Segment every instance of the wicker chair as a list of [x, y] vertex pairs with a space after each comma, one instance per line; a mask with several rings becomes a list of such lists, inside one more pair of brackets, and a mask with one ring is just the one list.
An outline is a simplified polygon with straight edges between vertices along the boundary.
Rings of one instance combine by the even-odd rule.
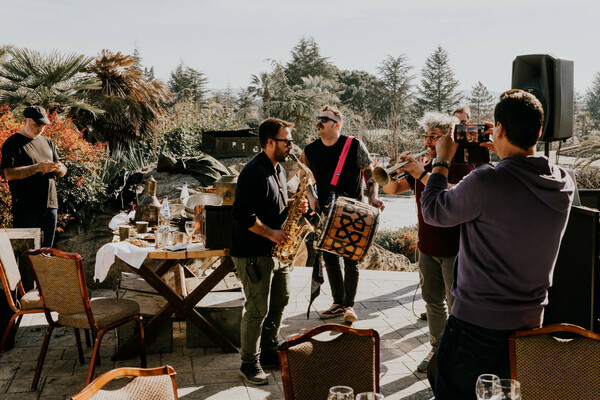
[[[380, 342], [378, 332], [372, 329], [354, 329], [344, 325], [336, 324], [323, 324], [284, 342], [279, 345], [278, 352], [285, 397], [288, 400], [302, 400], [323, 399], [327, 398], [330, 387], [338, 385], [343, 385], [352, 387], [356, 393], [365, 392], [380, 392], [379, 378], [380, 364], [379, 356]], [[335, 332], [342, 333], [330, 340], [317, 340], [312, 337], [325, 332]]]
[[[103, 336], [108, 331], [131, 321], [137, 321], [140, 337], [140, 354], [142, 367], [146, 367], [143, 327], [139, 313], [139, 305], [134, 301], [122, 299], [110, 298], [89, 299], [81, 257], [77, 254], [63, 252], [59, 250], [48, 248], [28, 251], [28, 258], [34, 273], [34, 277], [38, 287], [49, 326], [45, 335], [31, 389], [36, 390], [53, 328], [62, 326], [74, 328], [80, 355], [80, 362], [83, 363], [79, 333], [79, 329], [90, 329], [95, 335], [95, 341], [86, 382], [87, 385], [92, 381], [96, 365], [99, 361], [99, 352]], [[56, 312], [59, 316], [55, 322], [50, 312]]]
[[600, 399], [600, 335], [593, 333], [575, 325], [567, 324], [554, 324], [545, 327], [515, 332], [509, 339], [509, 346], [512, 378], [520, 381], [523, 399], [566, 400], [572, 399], [583, 400], [595, 400]]
[[[177, 391], [176, 374], [174, 369], [170, 366], [165, 366], [150, 369], [136, 368], [120, 368], [109, 371], [100, 376], [78, 393], [71, 398], [73, 400], [131, 400], [153, 400], [157, 399], [166, 400], [178, 400]], [[123, 377], [132, 377], [136, 377], [126, 385], [118, 389], [112, 390], [102, 390], [104, 386], [115, 379]]]
[[9, 306], [14, 313], [9, 322], [3, 334], [0, 344], [0, 355], [11, 337], [13, 337], [17, 330], [24, 314], [39, 313], [44, 313], [42, 302], [36, 289], [25, 292], [21, 279], [19, 270], [8, 235], [6, 231], [0, 231], [0, 280], [2, 284], [2, 288]]

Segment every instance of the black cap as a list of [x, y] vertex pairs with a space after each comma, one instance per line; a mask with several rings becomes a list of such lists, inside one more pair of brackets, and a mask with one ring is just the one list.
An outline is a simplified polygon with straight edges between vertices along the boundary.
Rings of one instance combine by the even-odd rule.
[[33, 119], [37, 124], [44, 125], [49, 125], [50, 123], [46, 111], [43, 107], [35, 105], [37, 106], [30, 106], [25, 109], [23, 113], [23, 117]]

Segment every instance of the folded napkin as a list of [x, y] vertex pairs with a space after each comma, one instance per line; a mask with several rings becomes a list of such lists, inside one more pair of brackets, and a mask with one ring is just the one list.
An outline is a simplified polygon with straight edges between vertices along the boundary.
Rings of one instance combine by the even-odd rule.
[[205, 245], [202, 243], [192, 243], [187, 245], [187, 251], [201, 251], [206, 250]]
[[138, 268], [142, 265], [148, 254], [154, 248], [150, 247], [139, 247], [122, 240], [121, 242], [109, 243], [102, 246], [98, 251], [96, 255], [95, 271], [94, 280], [101, 282], [105, 280], [110, 268], [115, 261], [115, 257], [117, 257], [133, 267]]
[[135, 211], [131, 211], [130, 213], [125, 213], [125, 212], [115, 215], [111, 220], [108, 225], [110, 229], [115, 230], [117, 229], [119, 225], [128, 225], [130, 220], [133, 220], [135, 217]]

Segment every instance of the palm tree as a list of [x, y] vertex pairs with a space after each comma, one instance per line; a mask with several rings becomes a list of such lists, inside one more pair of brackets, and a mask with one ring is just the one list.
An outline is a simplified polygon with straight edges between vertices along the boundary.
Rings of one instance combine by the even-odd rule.
[[94, 76], [101, 82], [101, 87], [84, 91], [90, 103], [106, 111], [102, 116], [96, 116], [86, 111], [78, 111], [73, 114], [76, 122], [80, 127], [88, 129], [88, 138], [95, 140], [112, 141], [130, 144], [138, 140], [152, 138], [156, 132], [156, 124], [157, 118], [165, 113], [163, 105], [171, 100], [172, 94], [164, 83], [157, 80], [147, 81], [137, 68], [137, 60], [132, 56], [114, 52], [104, 49], [84, 71]]
[[[84, 91], [99, 88], [100, 84], [97, 79], [82, 72], [87, 65], [91, 62], [92, 58], [76, 54], [64, 54], [54, 51], [47, 53], [42, 53], [24, 48], [9, 47], [5, 46], [0, 51], [0, 103], [8, 103], [13, 110], [19, 110], [27, 106], [35, 104], [40, 105], [50, 111], [74, 109], [85, 110], [94, 115], [102, 112], [102, 110], [89, 104], [86, 100]], [[8, 58], [4, 62], [2, 58]]]

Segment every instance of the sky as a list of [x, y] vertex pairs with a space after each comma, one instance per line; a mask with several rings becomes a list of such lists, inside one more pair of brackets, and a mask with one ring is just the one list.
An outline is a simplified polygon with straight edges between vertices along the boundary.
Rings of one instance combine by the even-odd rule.
[[512, 63], [516, 56], [530, 54], [552, 54], [559, 58], [574, 61], [575, 89], [584, 94], [600, 70], [600, 52], [597, 44], [600, 37], [600, 2], [589, 0], [501, 0], [492, 2], [483, 0], [418, 0], [410, 2], [403, 0], [214, 0], [118, 0], [89, 1], [83, 0], [0, 0], [0, 45], [12, 45], [47, 52], [54, 50], [95, 56], [104, 48], [129, 54], [137, 47], [146, 67], [154, 67], [156, 77], [166, 82], [180, 62], [206, 74], [211, 89], [248, 87], [252, 75], [271, 70], [269, 59], [285, 63], [291, 60], [290, 51], [302, 37], [313, 37], [325, 57], [340, 69], [361, 70], [377, 75], [377, 68], [387, 56], [405, 55], [414, 69], [416, 84], [426, 59], [439, 45], [446, 49], [461, 90], [468, 91], [480, 80], [491, 92], [498, 93], [511, 88]]

